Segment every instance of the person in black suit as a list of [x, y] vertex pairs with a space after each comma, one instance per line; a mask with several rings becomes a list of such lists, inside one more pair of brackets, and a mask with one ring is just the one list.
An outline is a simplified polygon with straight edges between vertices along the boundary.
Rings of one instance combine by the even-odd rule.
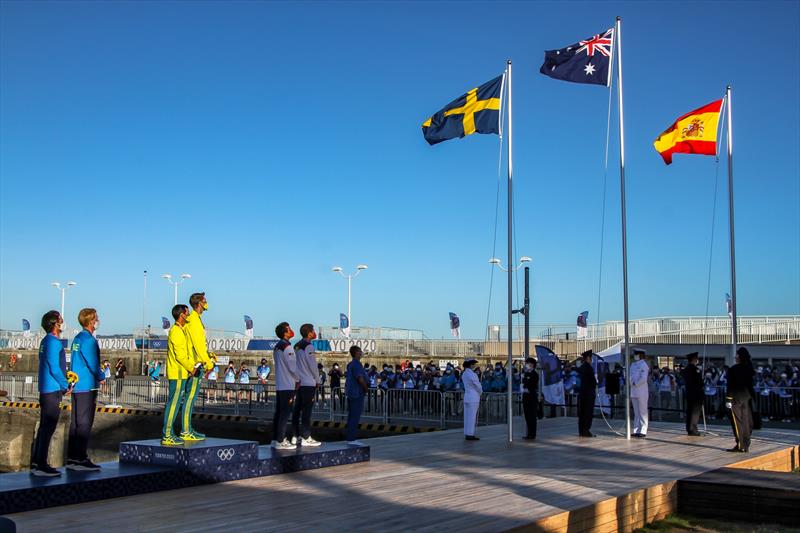
[[537, 421], [539, 398], [539, 376], [536, 367], [537, 363], [534, 358], [528, 357], [525, 361], [525, 366], [522, 381], [523, 392], [522, 397], [522, 402], [527, 429], [525, 439], [532, 440], [536, 439], [537, 427]]
[[685, 384], [685, 407], [686, 431], [689, 436], [701, 436], [697, 427], [704, 400], [704, 395], [703, 380], [700, 369], [697, 367], [698, 359], [698, 352], [694, 352], [687, 355], [688, 365], [680, 371]]
[[736, 353], [736, 364], [729, 369], [727, 376], [726, 406], [731, 410], [731, 423], [736, 441], [736, 445], [727, 451], [736, 452], [749, 452], [750, 440], [753, 427], [753, 416], [751, 408], [751, 401], [755, 396], [753, 389], [753, 380], [754, 372], [749, 351], [743, 347], [739, 347]]
[[580, 380], [580, 388], [578, 400], [578, 422], [579, 436], [584, 437], [593, 437], [597, 436], [590, 432], [592, 421], [595, 403], [597, 382], [594, 370], [592, 366], [592, 362], [593, 350], [588, 350], [582, 353], [583, 363], [578, 369], [578, 373]]

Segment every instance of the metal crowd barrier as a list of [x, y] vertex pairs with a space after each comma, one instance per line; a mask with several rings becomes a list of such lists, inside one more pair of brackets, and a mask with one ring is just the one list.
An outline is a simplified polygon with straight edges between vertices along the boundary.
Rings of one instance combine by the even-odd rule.
[[[428, 391], [412, 389], [393, 389], [371, 388], [367, 394], [362, 415], [363, 421], [387, 424], [432, 426], [442, 428], [460, 426], [463, 422], [463, 391]], [[211, 382], [203, 379], [195, 406], [195, 412], [240, 415], [268, 419], [275, 413], [275, 388], [274, 384]], [[168, 398], [167, 380], [152, 381], [143, 375], [116, 380], [112, 378], [102, 384], [98, 394], [98, 404], [104, 406], [121, 406], [134, 408], [161, 409]], [[765, 420], [800, 421], [800, 388], [773, 387], [769, 388], [756, 388], [753, 406]], [[651, 420], [682, 422], [685, 405], [685, 391], [681, 388], [668, 392], [651, 391], [649, 405]], [[311, 416], [317, 420], [341, 421], [347, 419], [347, 399], [342, 389], [324, 387], [318, 391]], [[38, 401], [38, 376], [21, 374], [0, 374], [0, 389], [6, 391], [8, 401]], [[478, 415], [478, 425], [505, 424], [507, 411], [507, 393], [483, 393]], [[717, 386], [706, 391], [704, 406], [706, 417], [710, 419], [726, 417], [725, 388]], [[564, 404], [553, 405], [544, 403], [544, 416], [577, 416], [577, 395], [566, 393]], [[603, 406], [605, 415], [611, 419], [624, 417], [625, 402], [623, 396], [617, 394], [602, 401], [596, 399], [596, 414]], [[515, 416], [523, 415], [521, 393], [513, 393], [513, 412]], [[68, 403], [71, 397], [65, 396], [63, 401]]]

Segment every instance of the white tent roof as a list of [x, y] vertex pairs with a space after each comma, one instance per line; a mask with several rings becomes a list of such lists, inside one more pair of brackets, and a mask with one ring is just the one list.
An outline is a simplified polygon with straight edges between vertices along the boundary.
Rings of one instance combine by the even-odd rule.
[[618, 363], [622, 364], [623, 360], [622, 352], [624, 348], [623, 342], [618, 342], [618, 343], [596, 354], [604, 359], [608, 363]]

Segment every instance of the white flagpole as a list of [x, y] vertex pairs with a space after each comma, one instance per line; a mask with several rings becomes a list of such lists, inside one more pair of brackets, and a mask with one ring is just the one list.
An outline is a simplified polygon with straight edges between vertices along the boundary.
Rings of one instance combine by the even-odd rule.
[[731, 353], [729, 362], [730, 366], [734, 363], [738, 340], [737, 329], [736, 282], [734, 232], [734, 197], [733, 186], [732, 121], [731, 86], [727, 85], [725, 98], [727, 117], [727, 142], [728, 164], [729, 211], [730, 264], [731, 278], [731, 307], [730, 311], [731, 315]]
[[513, 261], [512, 218], [513, 203], [512, 188], [513, 165], [512, 152], [512, 63], [510, 58], [507, 62], [507, 71], [508, 103], [507, 107], [508, 119], [507, 136], [508, 158], [508, 260], [508, 320], [507, 375], [507, 395], [508, 443], [513, 442], [512, 367], [512, 352], [513, 348], [512, 331], [512, 318], [513, 314], [512, 305]]
[[626, 439], [631, 440], [630, 395], [631, 391], [630, 376], [630, 350], [629, 327], [628, 285], [627, 262], [627, 241], [625, 167], [624, 134], [623, 91], [622, 60], [621, 25], [621, 17], [616, 17], [615, 34], [617, 58], [617, 72], [619, 129], [621, 212], [622, 234], [622, 249], [624, 317], [625, 370], [627, 372], [625, 412], [626, 420]]

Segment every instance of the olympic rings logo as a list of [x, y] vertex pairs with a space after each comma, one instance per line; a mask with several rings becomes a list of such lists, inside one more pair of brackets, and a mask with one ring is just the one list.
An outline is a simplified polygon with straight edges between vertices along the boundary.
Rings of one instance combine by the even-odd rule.
[[235, 455], [235, 450], [232, 448], [228, 448], [226, 449], [218, 449], [217, 454], [218, 458], [223, 461], [230, 461]]

